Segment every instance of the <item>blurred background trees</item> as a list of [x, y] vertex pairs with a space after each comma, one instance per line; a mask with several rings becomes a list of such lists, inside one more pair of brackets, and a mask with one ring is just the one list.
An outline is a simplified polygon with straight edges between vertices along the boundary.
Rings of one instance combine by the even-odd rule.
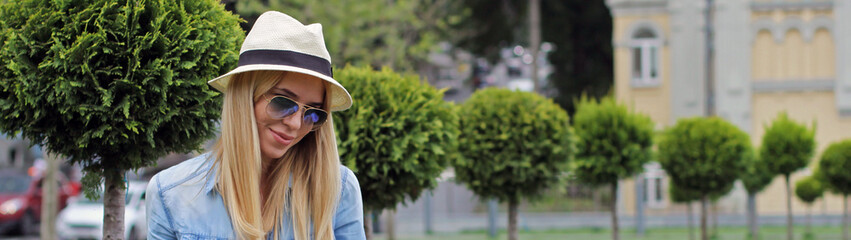
[[[461, 1], [439, 0], [406, 0], [396, 1], [374, 0], [336, 0], [322, 1], [296, 0], [242, 0], [226, 2], [245, 20], [243, 27], [247, 32], [254, 21], [263, 11], [274, 10], [285, 12], [305, 23], [322, 23], [328, 48], [336, 67], [340, 68], [349, 63], [356, 66], [389, 67], [398, 72], [417, 72], [422, 75], [428, 64], [428, 55], [438, 49], [441, 42], [450, 45], [451, 51], [462, 50], [487, 59], [492, 63], [499, 61], [501, 49], [519, 45], [529, 48], [529, 20], [528, 1], [516, 0], [465, 0]], [[547, 59], [555, 69], [547, 81], [553, 92], [555, 101], [572, 115], [575, 109], [572, 102], [584, 93], [593, 98], [599, 98], [608, 94], [613, 83], [612, 26], [612, 17], [603, 0], [541, 0], [541, 13], [540, 17], [542, 40], [554, 46]]]
[[811, 227], [812, 223], [811, 217], [812, 215], [812, 206], [816, 199], [821, 198], [824, 192], [824, 188], [821, 182], [816, 178], [812, 176], [808, 176], [799, 180], [795, 182], [795, 195], [802, 201], [807, 204], [807, 226], [804, 239], [814, 239]]
[[[571, 114], [575, 111], [574, 100], [585, 94], [593, 98], [600, 98], [608, 94], [613, 84], [612, 19], [610, 12], [603, 0], [541, 0], [541, 27], [542, 41], [552, 43], [555, 47], [548, 57], [555, 70], [548, 80], [549, 86], [557, 90], [553, 99]], [[458, 47], [465, 49], [476, 55], [483, 56], [493, 62], [498, 60], [501, 48], [517, 45], [530, 46], [527, 1], [517, 0], [464, 0], [463, 5], [467, 18], [455, 28], [457, 32], [467, 32], [454, 42]]]
[[398, 72], [413, 72], [425, 64], [428, 54], [437, 47], [438, 42], [463, 37], [451, 31], [453, 26], [460, 24], [465, 18], [464, 9], [459, 1], [443, 0], [400, 0], [396, 1], [376, 0], [335, 0], [323, 1], [301, 0], [245, 0], [235, 2], [235, 11], [247, 21], [242, 26], [247, 32], [257, 17], [265, 11], [274, 10], [287, 13], [305, 24], [312, 23], [322, 23], [327, 48], [336, 67], [342, 67], [348, 64], [356, 66], [369, 66], [377, 69], [388, 67]]
[[759, 239], [759, 230], [756, 195], [770, 185], [777, 174], [770, 171], [762, 160], [756, 156], [756, 151], [750, 153], [751, 156], [745, 159], [744, 163], [745, 171], [740, 178], [747, 194], [747, 209], [748, 223], [750, 239], [754, 240]]

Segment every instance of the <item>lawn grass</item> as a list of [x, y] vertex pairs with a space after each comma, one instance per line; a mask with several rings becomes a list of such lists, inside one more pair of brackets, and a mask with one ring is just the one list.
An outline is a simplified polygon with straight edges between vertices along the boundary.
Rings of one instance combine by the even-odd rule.
[[[593, 228], [584, 228], [582, 229], [560, 229], [519, 232], [519, 239], [527, 239], [534, 240], [545, 239], [568, 240], [572, 239], [587, 240], [607, 240], [612, 238], [609, 229]], [[643, 237], [636, 236], [635, 231], [631, 229], [621, 231], [621, 240], [688, 240], [688, 228], [653, 228], [647, 229]], [[398, 235], [397, 240], [424, 240], [428, 239], [453, 240], [485, 240], [489, 239], [485, 230], [477, 230], [475, 231], [466, 231], [459, 233], [436, 233], [429, 235]], [[747, 227], [720, 227], [718, 231], [718, 236], [713, 240], [747, 240]], [[813, 228], [814, 235], [811, 239], [824, 240], [841, 240], [841, 226], [822, 226]], [[761, 240], [786, 240], [786, 228], [770, 226], [760, 228]], [[795, 240], [804, 240], [805, 226], [795, 226]], [[507, 233], [501, 229], [496, 239], [507, 239]], [[700, 230], [695, 228], [695, 239], [700, 239]], [[372, 239], [388, 239], [382, 235], [377, 235]]]

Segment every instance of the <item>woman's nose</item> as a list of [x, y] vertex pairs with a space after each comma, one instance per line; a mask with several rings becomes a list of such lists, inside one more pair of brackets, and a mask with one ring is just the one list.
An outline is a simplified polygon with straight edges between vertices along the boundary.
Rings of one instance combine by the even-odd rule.
[[283, 118], [282, 120], [284, 125], [286, 125], [291, 128], [299, 131], [302, 126], [303, 112], [304, 112], [302, 108], [299, 108], [296, 112], [289, 116]]

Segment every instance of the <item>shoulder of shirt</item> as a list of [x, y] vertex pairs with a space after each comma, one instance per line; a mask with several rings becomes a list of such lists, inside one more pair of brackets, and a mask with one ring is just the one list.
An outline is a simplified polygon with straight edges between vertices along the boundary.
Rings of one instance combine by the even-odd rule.
[[205, 186], [207, 174], [213, 162], [209, 158], [212, 154], [208, 152], [182, 162], [157, 173], [152, 178], [149, 187], [155, 187], [161, 192], [165, 192], [177, 186], [198, 185], [196, 186], [200, 189]]
[[354, 189], [356, 189], [352, 187], [356, 187], [358, 190], [359, 188], [359, 184], [357, 178], [353, 172], [353, 171], [344, 165], [341, 164], [340, 166], [341, 184], [342, 182], [341, 189], [343, 191], [350, 191]]

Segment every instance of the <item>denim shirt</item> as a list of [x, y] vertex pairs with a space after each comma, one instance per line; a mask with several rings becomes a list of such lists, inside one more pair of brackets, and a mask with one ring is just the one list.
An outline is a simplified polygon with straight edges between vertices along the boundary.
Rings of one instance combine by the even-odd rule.
[[[206, 153], [164, 170], [153, 177], [147, 186], [146, 202], [148, 230], [147, 235], [148, 239], [236, 239], [230, 219], [222, 198], [215, 188], [215, 173], [207, 174], [213, 166], [212, 154]], [[353, 172], [347, 167], [340, 165], [342, 183], [338, 206], [332, 224], [336, 240], [365, 239], [365, 234], [363, 226], [363, 208], [359, 184]], [[294, 239], [291, 221], [288, 217], [283, 217], [282, 227], [279, 231], [279, 239]], [[267, 233], [267, 239], [273, 239], [273, 232]]]

